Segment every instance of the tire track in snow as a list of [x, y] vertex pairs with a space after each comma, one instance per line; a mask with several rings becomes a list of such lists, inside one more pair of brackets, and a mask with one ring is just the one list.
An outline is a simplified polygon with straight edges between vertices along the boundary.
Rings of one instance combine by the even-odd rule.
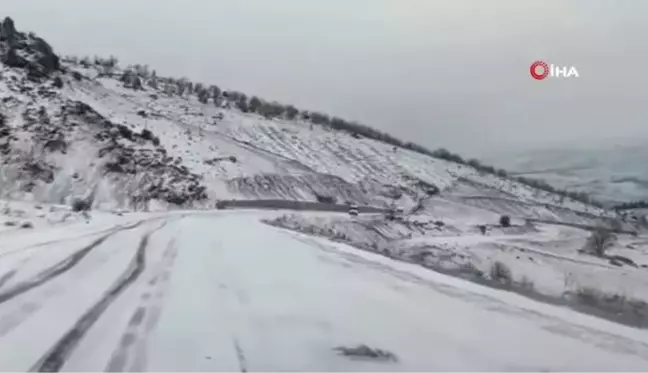
[[[34, 249], [68, 241], [73, 241], [82, 238], [90, 237], [103, 234], [107, 234], [113, 232], [116, 228], [112, 226], [111, 228], [103, 229], [87, 233], [80, 235], [56, 239], [35, 243], [25, 246], [11, 250], [2, 252], [0, 254], [0, 258], [11, 255], [17, 254]], [[130, 226], [119, 225], [117, 229], [127, 228]], [[142, 221], [154, 220], [158, 218], [154, 218], [152, 219], [146, 219]]]
[[142, 238], [139, 244], [136, 254], [131, 263], [124, 273], [106, 293], [103, 298], [92, 307], [80, 318], [72, 329], [68, 331], [44, 357], [30, 371], [47, 372], [58, 372], [63, 366], [70, 355], [75, 349], [86, 333], [118, 296], [134, 282], [136, 281], [146, 267], [146, 251], [149, 239], [151, 235], [165, 226], [167, 223], [166, 221], [158, 227], [146, 233]]
[[[171, 239], [165, 250], [160, 267], [153, 274], [148, 282], [147, 286], [140, 296], [142, 302], [134, 311], [125, 330], [120, 339], [119, 345], [113, 354], [104, 371], [110, 372], [135, 371], [146, 371], [146, 347], [148, 336], [156, 325], [161, 314], [162, 302], [166, 294], [173, 266], [178, 253], [175, 239]], [[131, 357], [132, 355], [132, 362], [129, 369], [125, 369]]]
[[239, 340], [235, 338], [234, 337], [233, 342], [237, 355], [238, 362], [239, 364], [240, 372], [247, 372], [247, 361], [243, 350], [240, 345], [238, 341]]
[[144, 221], [140, 221], [125, 227], [115, 229], [99, 238], [90, 244], [75, 252], [67, 258], [52, 266], [42, 271], [31, 279], [17, 284], [5, 291], [0, 293], [0, 304], [10, 300], [17, 296], [45, 283], [50, 280], [55, 278], [68, 271], [75, 266], [93, 250], [104, 242], [109, 238], [117, 233], [127, 230], [133, 229], [141, 225]]
[[18, 270], [14, 269], [6, 273], [2, 276], [0, 278], [0, 289], [10, 280], [16, 275], [17, 271]]
[[[60, 285], [47, 288], [54, 281], [48, 281], [43, 288], [44, 290], [35, 297], [33, 296], [27, 300], [19, 298], [7, 305], [14, 309], [0, 316], [0, 338], [23, 323], [44, 306], [49, 299], [66, 292], [66, 287], [59, 284]], [[90, 255], [76, 267], [67, 273], [80, 271], [81, 276], [75, 278], [82, 281], [88, 273], [93, 264], [100, 265], [109, 260], [113, 255], [117, 253], [117, 250], [111, 250], [106, 256], [100, 257], [96, 260], [91, 260]], [[84, 267], [86, 267], [84, 276]]]

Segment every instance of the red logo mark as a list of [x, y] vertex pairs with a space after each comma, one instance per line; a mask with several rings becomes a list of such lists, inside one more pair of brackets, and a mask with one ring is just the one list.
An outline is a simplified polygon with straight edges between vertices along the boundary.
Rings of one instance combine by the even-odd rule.
[[[534, 79], [538, 80], [542, 80], [546, 78], [549, 74], [549, 68], [548, 64], [543, 61], [539, 60], [534, 62], [530, 65], [530, 74]], [[538, 71], [540, 68], [541, 72], [539, 74]]]

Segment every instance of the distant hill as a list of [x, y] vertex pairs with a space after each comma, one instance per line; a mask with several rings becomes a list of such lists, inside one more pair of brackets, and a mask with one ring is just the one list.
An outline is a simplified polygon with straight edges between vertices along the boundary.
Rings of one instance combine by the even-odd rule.
[[616, 203], [643, 200], [648, 200], [648, 147], [640, 145], [600, 147], [596, 149], [554, 149], [542, 151], [537, 150], [499, 155], [488, 157], [487, 161], [509, 170], [513, 174], [533, 178], [541, 178], [553, 185], [562, 188], [587, 192], [597, 199]]

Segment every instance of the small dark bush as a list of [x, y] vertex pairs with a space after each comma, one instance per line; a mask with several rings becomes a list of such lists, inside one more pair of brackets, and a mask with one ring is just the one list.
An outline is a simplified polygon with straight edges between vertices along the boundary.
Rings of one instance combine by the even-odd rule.
[[263, 103], [262, 102], [258, 97], [254, 96], [250, 99], [248, 106], [249, 111], [252, 112], [258, 112], [259, 108], [261, 107]]
[[150, 141], [154, 138], [153, 134], [150, 130], [146, 129], [143, 129], [141, 133], [141, 137], [146, 140]]
[[502, 215], [499, 220], [499, 222], [501, 226], [506, 228], [511, 226], [511, 221], [509, 216], [507, 215]]
[[503, 284], [511, 284], [512, 280], [512, 273], [509, 267], [503, 263], [499, 261], [495, 261], [491, 266], [490, 271], [490, 276], [492, 280], [497, 281]]
[[299, 110], [293, 106], [291, 105], [290, 105], [286, 107], [286, 113], [285, 111], [286, 117], [286, 118], [290, 120], [294, 120], [297, 116], [299, 114]]
[[53, 86], [60, 89], [61, 88], [63, 88], [64, 84], [64, 83], [61, 77], [58, 76], [54, 78], [53, 82]]
[[616, 237], [609, 231], [605, 229], [599, 228], [593, 232], [587, 240], [584, 250], [589, 253], [596, 256], [600, 257], [604, 257], [606, 252], [613, 244]]
[[121, 137], [127, 139], [131, 141], [133, 141], [133, 131], [125, 125], [119, 124], [116, 126], [118, 130]]
[[391, 361], [395, 362], [399, 360], [394, 353], [387, 351], [379, 349], [369, 347], [363, 344], [355, 347], [348, 347], [340, 346], [333, 349], [341, 355], [349, 357], [362, 358], [366, 358], [385, 361]]
[[72, 211], [77, 212], [87, 211], [91, 209], [90, 202], [80, 198], [77, 198], [72, 201]]
[[143, 90], [144, 88], [142, 83], [142, 79], [139, 77], [137, 76], [133, 78], [132, 83], [132, 89], [137, 90]]
[[523, 276], [521, 280], [517, 282], [516, 281], [516, 285], [520, 287], [521, 289], [529, 291], [533, 291], [535, 289], [535, 285], [533, 281], [528, 277], [527, 276]]

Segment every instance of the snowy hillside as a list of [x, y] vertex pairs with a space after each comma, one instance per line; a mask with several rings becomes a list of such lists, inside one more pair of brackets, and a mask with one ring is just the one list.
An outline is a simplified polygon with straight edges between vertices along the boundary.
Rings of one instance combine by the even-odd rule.
[[[30, 70], [19, 64], [3, 64], [1, 68], [0, 93], [3, 104], [0, 141], [4, 160], [0, 171], [1, 195], [6, 198], [30, 199], [51, 203], [68, 203], [73, 198], [91, 198], [95, 207], [149, 209], [170, 206], [213, 206], [216, 200], [274, 198], [310, 201], [326, 199], [341, 203], [351, 202], [381, 207], [396, 203], [411, 209], [421, 204], [428, 195], [437, 193], [462, 199], [464, 203], [499, 212], [572, 220], [577, 213], [591, 220], [607, 214], [599, 208], [530, 187], [508, 178], [486, 173], [467, 165], [440, 159], [323, 125], [314, 124], [298, 117], [291, 120], [244, 112], [226, 91], [205, 100], [200, 90], [195, 94], [179, 92], [171, 80], [149, 74], [134, 77], [132, 71], [112, 67], [107, 75], [105, 65], [83, 62], [62, 62], [40, 77], [33, 77]], [[27, 41], [3, 50], [32, 51]], [[32, 37], [12, 30], [12, 38], [28, 40]], [[549, 211], [536, 213], [535, 208]]]

